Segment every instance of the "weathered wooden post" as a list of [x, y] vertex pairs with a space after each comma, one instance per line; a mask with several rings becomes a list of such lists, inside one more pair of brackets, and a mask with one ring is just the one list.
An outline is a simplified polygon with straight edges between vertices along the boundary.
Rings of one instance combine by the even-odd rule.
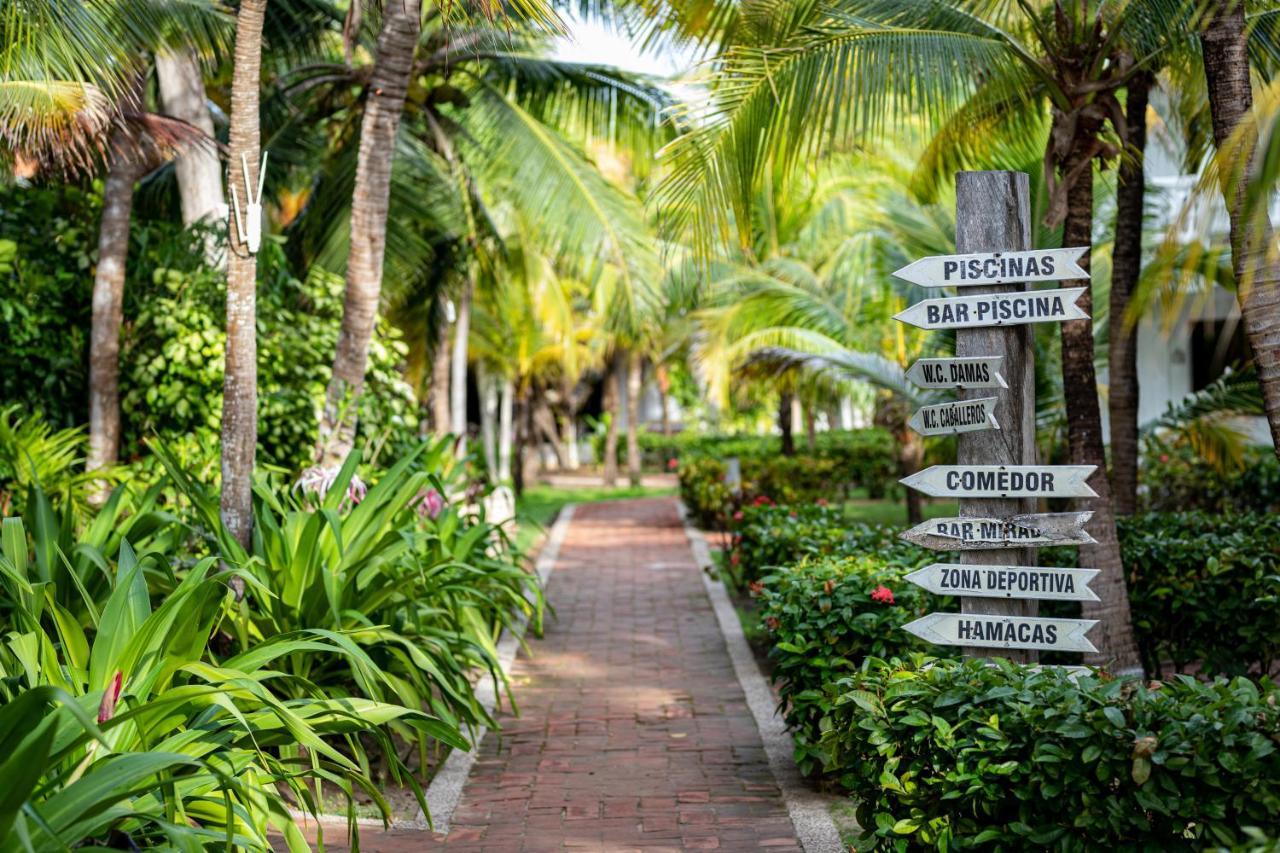
[[1095, 651], [1085, 635], [1094, 623], [1090, 620], [1038, 618], [1037, 599], [1097, 600], [1088, 585], [1096, 570], [1036, 567], [1035, 547], [1093, 542], [1083, 527], [1091, 513], [1036, 513], [1040, 499], [1095, 496], [1087, 481], [1096, 466], [1054, 466], [1037, 464], [1035, 437], [1034, 348], [1031, 324], [1088, 317], [1075, 303], [1083, 288], [1028, 291], [1027, 283], [1066, 280], [1085, 275], [1076, 262], [1087, 248], [1033, 249], [1028, 176], [1018, 172], [961, 172], [957, 176], [957, 254], [919, 259], [894, 275], [926, 288], [957, 287], [962, 295], [923, 300], [899, 313], [898, 319], [925, 329], [956, 329], [956, 358], [922, 360], [911, 367], [906, 376], [924, 389], [958, 391], [958, 400], [935, 403], [936, 394], [913, 416], [910, 426], [925, 435], [956, 434], [958, 443], [958, 465], [936, 465], [901, 480], [906, 485], [930, 495], [959, 499], [959, 517], [926, 521], [902, 536], [932, 550], [960, 552], [959, 563], [936, 563], [910, 574], [907, 580], [928, 590], [961, 598], [960, 613], [930, 613], [904, 628], [933, 643], [961, 646], [969, 656], [999, 656], [1034, 664], [1039, 650]]
[[[1034, 359], [1033, 325], [1013, 325], [957, 329], [955, 356], [1000, 356], [1007, 389], [998, 394], [994, 413], [1001, 429], [969, 432], [958, 434], [957, 464], [1036, 465]], [[1001, 171], [959, 172], [956, 177], [956, 253], [1020, 251], [1032, 249], [1029, 181], [1026, 173]], [[959, 507], [960, 516], [1003, 517], [1036, 512], [1036, 497], [1016, 499], [962, 498]], [[1036, 616], [1036, 600], [961, 597], [961, 611], [965, 613]], [[1035, 565], [1035, 548], [965, 551], [960, 559], [961, 564]], [[1023, 291], [1025, 283], [986, 285], [964, 291], [968, 294]], [[1007, 653], [1012, 660], [1034, 662], [1039, 658], [1036, 650], [1012, 650]], [[993, 650], [964, 647], [966, 655], [991, 656]], [[963, 389], [959, 394], [963, 400], [986, 392]]]

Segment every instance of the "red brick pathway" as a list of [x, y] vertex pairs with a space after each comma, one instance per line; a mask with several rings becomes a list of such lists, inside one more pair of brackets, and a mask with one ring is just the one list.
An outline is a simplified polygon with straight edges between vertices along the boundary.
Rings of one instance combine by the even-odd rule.
[[404, 832], [362, 833], [364, 850], [437, 849], [475, 851], [638, 851], [800, 849], [702, 584], [673, 499], [609, 502], [577, 508], [549, 583], [548, 598], [557, 612], [542, 641], [531, 641], [532, 655], [518, 658], [512, 676], [521, 716], [501, 715], [502, 733], [488, 733], [446, 837]]

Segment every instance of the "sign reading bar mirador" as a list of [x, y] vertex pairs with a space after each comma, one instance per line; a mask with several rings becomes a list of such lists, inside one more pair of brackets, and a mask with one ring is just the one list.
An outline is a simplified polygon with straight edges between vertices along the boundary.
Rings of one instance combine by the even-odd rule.
[[927, 641], [937, 644], [995, 648], [1014, 648], [1080, 652], [1097, 652], [1096, 648], [1085, 636], [1098, 620], [1041, 618], [1035, 617], [949, 613], [931, 613], [903, 626], [906, 630]]
[[906, 580], [928, 591], [936, 594], [991, 598], [1097, 601], [1097, 596], [1087, 585], [1098, 574], [1098, 570], [1027, 566], [989, 565], [945, 563], [935, 563], [906, 575]]
[[895, 319], [925, 329], [953, 329], [1089, 319], [1088, 315], [1076, 305], [1076, 300], [1085, 292], [1085, 288], [1063, 288], [1063, 289], [992, 294], [923, 300], [896, 314]]
[[920, 359], [911, 366], [906, 373], [906, 378], [917, 386], [934, 389], [966, 389], [1007, 388], [1007, 384], [998, 371], [1003, 360], [1002, 356]]
[[1029, 282], [1089, 279], [1089, 274], [1077, 264], [1089, 247], [1075, 247], [1054, 249], [932, 256], [919, 259], [893, 273], [895, 277], [922, 287], [967, 286]]
[[972, 517], [930, 519], [900, 534], [900, 538], [936, 551], [987, 550], [1011, 547], [1036, 547], [1062, 545], [1094, 544], [1095, 540], [1083, 529], [1092, 512], [1080, 512], [1028, 514], [999, 519]]
[[1096, 493], [1086, 482], [1097, 468], [1091, 465], [1010, 466], [996, 465], [935, 465], [900, 480], [902, 484], [934, 497], [1008, 498], [1023, 497], [1096, 497]]
[[987, 397], [925, 406], [915, 412], [907, 424], [918, 433], [925, 436], [946, 435], [988, 429], [1000, 429], [993, 412], [999, 398]]

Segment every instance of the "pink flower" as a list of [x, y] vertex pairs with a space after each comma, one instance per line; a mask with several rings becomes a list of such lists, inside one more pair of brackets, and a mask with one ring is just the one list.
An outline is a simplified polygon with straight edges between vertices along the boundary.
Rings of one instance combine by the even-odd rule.
[[1170, 458], [1168, 454], [1161, 454], [1160, 459], [1161, 463], [1168, 463]]
[[122, 671], [116, 671], [111, 683], [102, 698], [99, 709], [97, 719], [99, 723], [105, 723], [114, 716], [116, 705], [122, 690]]
[[818, 498], [815, 504], [821, 507], [825, 507], [829, 506], [828, 500], [824, 498]]
[[429, 488], [424, 492], [420, 492], [417, 501], [417, 511], [420, 516], [427, 516], [433, 520], [437, 518], [443, 510], [446, 504], [442, 495], [434, 488]]
[[739, 522], [743, 520], [744, 516], [743, 511], [739, 510], [734, 512], [732, 517], [735, 522]]
[[668, 460], [667, 466], [669, 470], [676, 470], [679, 464], [678, 459], [673, 457]]
[[891, 604], [895, 603], [893, 592], [887, 587], [883, 585], [879, 585], [871, 592], [870, 596], [871, 600], [882, 603]]
[[736, 568], [740, 563], [740, 553], [736, 551], [731, 554], [730, 559], [730, 564]]

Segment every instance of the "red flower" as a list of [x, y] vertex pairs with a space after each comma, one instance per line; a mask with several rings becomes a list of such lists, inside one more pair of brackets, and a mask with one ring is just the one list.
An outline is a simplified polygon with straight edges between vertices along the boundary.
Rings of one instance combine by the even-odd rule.
[[893, 592], [887, 587], [883, 585], [879, 585], [871, 592], [870, 597], [873, 601], [888, 604], [895, 604]]
[[789, 517], [793, 518], [793, 519], [798, 517], [798, 515], [796, 511], [792, 510], [789, 514]]
[[1160, 459], [1161, 463], [1165, 463], [1169, 462], [1170, 458], [1168, 454], [1161, 454]]
[[825, 507], [829, 506], [829, 502], [824, 498], [818, 498], [815, 503], [821, 507]]
[[753, 581], [748, 584], [748, 588], [750, 593], [753, 597], [761, 594], [764, 589], [764, 585], [761, 581]]
[[734, 512], [732, 517], [735, 522], [739, 522], [743, 520], [744, 514], [742, 510], [739, 510]]
[[730, 562], [732, 566], [737, 567], [740, 562], [740, 556], [739, 552], [735, 551], [730, 555]]
[[116, 671], [111, 683], [102, 698], [97, 718], [99, 723], [104, 723], [113, 717], [116, 705], [122, 689], [122, 671]]
[[765, 623], [768, 628], [772, 631], [776, 631], [779, 626], [779, 621], [776, 617], [770, 616], [765, 619]]
[[679, 464], [677, 459], [673, 457], [668, 460], [667, 466], [669, 470], [676, 470]]
[[754, 499], [753, 504], [755, 506], [773, 505], [773, 501], [766, 495], [759, 495]]

